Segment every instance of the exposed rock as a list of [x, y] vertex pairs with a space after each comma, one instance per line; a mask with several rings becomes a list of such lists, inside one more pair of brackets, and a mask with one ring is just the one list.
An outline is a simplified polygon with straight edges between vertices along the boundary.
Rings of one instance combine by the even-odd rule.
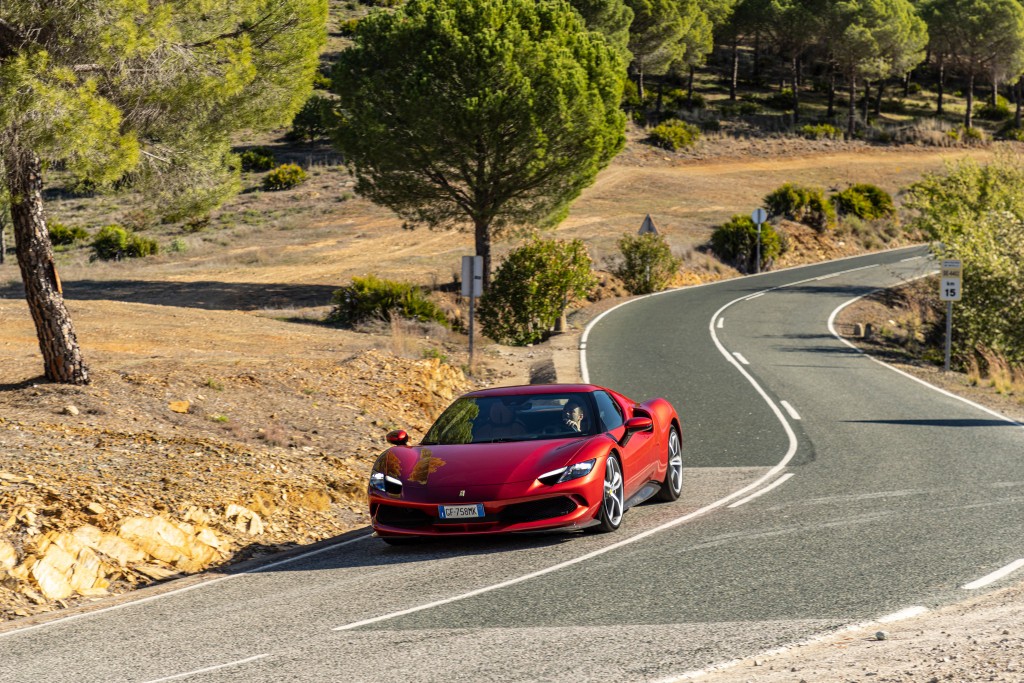
[[190, 411], [191, 405], [189, 401], [186, 400], [182, 401], [173, 401], [168, 404], [168, 408], [173, 412], [181, 414], [188, 414]]
[[67, 415], [72, 416], [78, 416], [80, 413], [79, 409], [75, 406], [70, 404], [65, 406], [62, 412]]

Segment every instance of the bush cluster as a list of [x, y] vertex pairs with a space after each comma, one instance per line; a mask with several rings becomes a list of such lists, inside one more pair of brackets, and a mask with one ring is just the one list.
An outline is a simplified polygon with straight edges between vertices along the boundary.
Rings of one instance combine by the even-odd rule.
[[767, 96], [763, 99], [764, 105], [770, 108], [782, 111], [792, 111], [796, 105], [796, 98], [792, 89], [785, 89]]
[[1009, 101], [1001, 95], [997, 95], [995, 104], [989, 102], [976, 106], [974, 112], [974, 116], [980, 119], [995, 121], [1004, 121], [1012, 116], [1013, 112], [1012, 113]]
[[301, 109], [297, 112], [292, 121], [292, 125], [288, 135], [290, 139], [308, 143], [327, 137], [329, 133], [329, 121], [333, 107], [333, 101], [330, 97], [314, 93], [305, 103]]
[[823, 139], [842, 140], [844, 135], [842, 130], [830, 124], [808, 124], [801, 127], [800, 132], [803, 136], [809, 139], [819, 140]]
[[[718, 258], [745, 273], [755, 271], [757, 259], [757, 227], [749, 216], [741, 215], [734, 215], [731, 220], [715, 229], [711, 238], [711, 249]], [[771, 224], [766, 223], [761, 225], [761, 270], [770, 267], [774, 260], [784, 252], [784, 242]]]
[[333, 309], [327, 314], [326, 322], [350, 327], [362, 323], [375, 320], [390, 320], [396, 315], [406, 319], [438, 323], [449, 328], [449, 321], [440, 307], [428, 299], [424, 289], [412, 284], [382, 279], [372, 275], [353, 278], [351, 284], [335, 291], [332, 298]]
[[770, 217], [782, 217], [805, 224], [821, 233], [835, 226], [836, 214], [831, 203], [826, 200], [822, 189], [806, 187], [787, 182], [765, 197], [764, 202]]
[[70, 227], [66, 226], [58, 222], [50, 222], [47, 226], [49, 237], [52, 245], [57, 246], [63, 246], [70, 245], [79, 240], [85, 239], [89, 237], [89, 232], [80, 226]]
[[622, 279], [627, 290], [633, 294], [646, 294], [661, 290], [668, 287], [683, 261], [674, 256], [664, 235], [651, 233], [641, 235], [627, 234], [620, 238], [618, 243], [623, 259], [613, 272]]
[[657, 146], [673, 151], [692, 147], [699, 139], [700, 131], [697, 126], [678, 119], [670, 119], [653, 128], [650, 133], [650, 139]]
[[262, 185], [264, 190], [275, 191], [290, 189], [300, 184], [306, 179], [307, 175], [301, 167], [295, 164], [288, 163], [279, 166], [271, 171], [264, 177]]
[[477, 310], [482, 329], [487, 336], [499, 342], [515, 345], [524, 345], [541, 341], [548, 336], [569, 303], [586, 296], [597, 283], [591, 271], [592, 262], [581, 240], [565, 241], [537, 239], [509, 253], [496, 272], [488, 290], [484, 294]]
[[275, 161], [273, 154], [270, 150], [265, 147], [257, 147], [244, 151], [240, 156], [242, 170], [252, 172], [262, 172], [270, 170], [274, 167]]
[[853, 216], [865, 220], [885, 219], [895, 217], [896, 211], [891, 195], [875, 185], [863, 183], [853, 185], [842, 191], [832, 195], [831, 200], [839, 214], [846, 216]]
[[159, 247], [156, 241], [139, 235], [118, 225], [108, 225], [101, 228], [92, 239], [91, 246], [94, 252], [94, 258], [102, 260], [118, 260], [125, 258], [143, 257], [159, 253]]

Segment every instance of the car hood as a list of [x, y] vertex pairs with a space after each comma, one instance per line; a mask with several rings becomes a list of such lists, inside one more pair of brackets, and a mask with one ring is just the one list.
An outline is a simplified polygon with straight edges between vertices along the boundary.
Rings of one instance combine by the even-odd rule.
[[391, 449], [401, 464], [401, 479], [406, 486], [444, 487], [457, 486], [495, 485], [535, 480], [540, 475], [568, 465], [587, 442], [587, 438], [498, 443], [418, 446]]

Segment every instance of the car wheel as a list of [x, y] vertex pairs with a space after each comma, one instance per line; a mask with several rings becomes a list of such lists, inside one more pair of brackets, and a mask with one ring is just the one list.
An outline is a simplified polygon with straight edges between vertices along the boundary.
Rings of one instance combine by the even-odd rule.
[[656, 495], [657, 500], [669, 502], [677, 500], [681, 494], [683, 478], [683, 466], [681, 446], [681, 439], [675, 426], [670, 429], [667, 451], [667, 468], [665, 478], [660, 489]]
[[609, 532], [617, 530], [621, 524], [624, 511], [624, 482], [620, 463], [616, 457], [610, 455], [606, 460], [602, 502], [600, 512], [597, 518], [599, 523], [594, 529], [599, 532]]

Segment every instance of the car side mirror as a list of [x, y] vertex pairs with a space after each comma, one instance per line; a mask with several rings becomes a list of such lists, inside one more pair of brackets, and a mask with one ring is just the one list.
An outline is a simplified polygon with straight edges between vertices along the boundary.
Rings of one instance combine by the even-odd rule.
[[653, 431], [654, 425], [652, 418], [648, 417], [635, 417], [628, 419], [625, 423], [625, 432], [620, 442], [620, 446], [625, 446], [635, 433], [647, 431]]
[[407, 446], [409, 439], [409, 434], [404, 430], [400, 429], [389, 432], [386, 436], [386, 441], [392, 445], [401, 446]]

